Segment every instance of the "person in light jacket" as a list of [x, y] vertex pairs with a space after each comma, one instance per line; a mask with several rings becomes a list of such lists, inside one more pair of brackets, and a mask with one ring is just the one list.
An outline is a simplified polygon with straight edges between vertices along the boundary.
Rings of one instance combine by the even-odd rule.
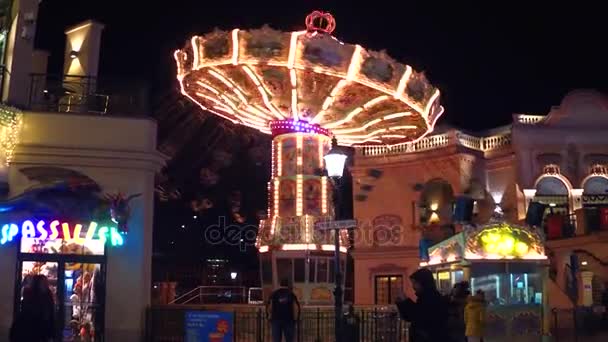
[[464, 318], [465, 318], [466, 330], [465, 332], [468, 342], [479, 342], [483, 340], [486, 311], [486, 305], [484, 293], [479, 289], [474, 296], [470, 296], [465, 307]]

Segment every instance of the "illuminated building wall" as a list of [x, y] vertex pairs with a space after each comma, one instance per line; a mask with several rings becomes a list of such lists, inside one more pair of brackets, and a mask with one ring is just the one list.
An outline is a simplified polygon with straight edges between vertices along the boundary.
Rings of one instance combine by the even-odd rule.
[[[570, 263], [570, 257], [575, 249], [588, 251], [601, 260], [608, 258], [606, 243], [590, 234], [608, 235], [608, 224], [602, 224], [600, 213], [608, 211], [608, 163], [605, 149], [608, 139], [602, 131], [594, 128], [607, 125], [606, 95], [594, 91], [580, 90], [566, 95], [560, 104], [544, 115], [514, 114], [512, 125], [495, 129], [483, 135], [473, 135], [453, 128], [427, 136], [419, 141], [392, 147], [362, 146], [355, 148], [355, 162], [352, 168], [355, 218], [364, 224], [360, 227], [352, 254], [355, 261], [356, 304], [375, 304], [374, 276], [401, 275], [406, 292], [414, 294], [406, 278], [419, 267], [421, 236], [430, 237], [435, 244], [454, 233], [449, 225], [453, 223], [451, 205], [456, 197], [465, 194], [475, 199], [473, 223], [486, 224], [492, 214], [503, 213], [506, 221], [522, 225], [530, 202], [537, 201], [547, 205], [545, 216], [552, 211], [559, 215], [570, 214], [573, 221], [553, 220], [559, 224], [546, 225], [546, 247], [555, 255], [550, 258], [555, 265]], [[540, 256], [530, 251], [531, 244], [501, 233], [492, 232], [479, 241], [485, 246], [487, 255], [525, 256], [533, 261]], [[581, 266], [599, 277], [608, 278], [606, 269], [595, 264], [590, 256], [580, 254]], [[566, 288], [564, 267], [555, 266], [557, 284], [554, 289]], [[551, 293], [552, 307], [563, 307], [568, 303], [567, 296]], [[597, 221], [586, 218], [594, 213]], [[461, 227], [456, 224], [453, 228], [457, 233]], [[470, 254], [471, 259], [483, 257]]]

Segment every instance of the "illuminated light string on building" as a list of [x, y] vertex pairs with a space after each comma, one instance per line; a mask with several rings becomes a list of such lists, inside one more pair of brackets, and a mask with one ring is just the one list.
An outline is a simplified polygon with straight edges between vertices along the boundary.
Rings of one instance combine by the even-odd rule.
[[22, 114], [20, 110], [15, 108], [2, 105], [0, 105], [0, 147], [4, 155], [4, 161], [3, 159], [4, 166], [8, 166], [12, 160], [14, 151], [17, 144], [19, 143], [20, 133], [22, 125]]
[[[327, 251], [335, 251], [335, 245], [325, 244], [321, 245], [311, 244], [283, 244], [280, 250], [289, 251], [308, 251], [306, 250], [314, 251], [318, 250]], [[265, 253], [270, 250], [270, 246], [266, 245], [262, 245], [258, 249], [260, 253]], [[345, 253], [347, 252], [347, 248], [343, 246], [340, 247], [340, 252]]]
[[36, 221], [26, 220], [20, 224], [12, 223], [5, 223], [0, 229], [0, 246], [20, 238], [35, 239], [43, 241], [61, 239], [67, 243], [75, 243], [79, 245], [86, 246], [89, 241], [96, 240], [101, 240], [104, 244], [109, 241], [112, 246], [122, 246], [124, 242], [123, 234], [114, 226], [103, 225], [101, 226], [96, 222], [91, 220], [83, 238], [83, 224], [77, 223], [72, 224], [56, 220], [48, 222], [41, 220]]

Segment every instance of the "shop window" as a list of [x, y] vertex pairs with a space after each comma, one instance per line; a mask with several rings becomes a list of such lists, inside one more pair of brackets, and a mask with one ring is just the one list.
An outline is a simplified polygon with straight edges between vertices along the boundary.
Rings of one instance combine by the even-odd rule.
[[269, 258], [264, 258], [262, 261], [262, 280], [264, 285], [272, 285], [273, 280], [272, 267], [271, 259]]
[[451, 275], [449, 271], [441, 271], [443, 272], [438, 272], [437, 276], [437, 280], [438, 290], [443, 293], [448, 295], [451, 291], [453, 286], [452, 287], [452, 282]]
[[99, 264], [74, 264], [72, 265], [66, 265], [64, 272], [63, 296], [65, 303], [65, 312], [70, 315], [71, 320], [66, 320], [64, 324], [63, 333], [64, 336], [70, 336], [75, 339], [80, 338], [84, 338], [83, 333], [88, 337], [93, 336], [95, 329], [99, 330], [100, 324], [100, 319], [99, 315], [103, 315], [101, 308], [104, 299], [103, 286], [99, 286], [102, 282], [102, 276], [101, 269]]
[[296, 258], [298, 259], [294, 259], [294, 282], [298, 283], [302, 283], [305, 282], [305, 262], [303, 258]]
[[402, 292], [403, 286], [403, 277], [399, 275], [381, 275], [375, 277], [375, 304], [380, 305], [389, 305], [394, 303], [398, 295]]
[[316, 282], [319, 283], [327, 283], [328, 281], [328, 268], [329, 266], [328, 259], [323, 258], [317, 260], [317, 273]]
[[457, 270], [452, 272], [453, 282], [453, 284], [456, 284], [464, 281], [464, 272], [461, 270]]
[[508, 293], [509, 297], [508, 304], [542, 304], [542, 287], [539, 274], [530, 274], [526, 273], [520, 274], [509, 273], [509, 283], [508, 281], [509, 291]]
[[292, 259], [282, 258], [280, 258], [276, 260], [277, 264], [277, 274], [279, 282], [280, 282], [284, 279], [286, 279], [291, 282], [293, 283], [293, 266]]
[[32, 261], [23, 261], [22, 264], [22, 271], [21, 269], [22, 277], [22, 287], [24, 288], [28, 286], [28, 281], [33, 278], [29, 276], [43, 275], [48, 278], [49, 285], [54, 297], [54, 302], [57, 303], [58, 274], [58, 262]]
[[507, 284], [506, 282], [506, 278], [504, 274], [491, 274], [478, 277], [473, 277], [471, 280], [471, 292], [475, 293], [475, 292], [479, 290], [484, 291], [485, 299], [489, 305], [504, 305], [508, 303], [504, 290]]
[[486, 300], [490, 305], [538, 305], [542, 304], [542, 283], [540, 275], [536, 273], [505, 273], [501, 274], [494, 274], [471, 278], [471, 287], [472, 293], [480, 289], [484, 292]]
[[316, 259], [309, 259], [308, 268], [309, 266], [309, 281], [310, 283], [314, 283], [315, 282], [316, 268]]

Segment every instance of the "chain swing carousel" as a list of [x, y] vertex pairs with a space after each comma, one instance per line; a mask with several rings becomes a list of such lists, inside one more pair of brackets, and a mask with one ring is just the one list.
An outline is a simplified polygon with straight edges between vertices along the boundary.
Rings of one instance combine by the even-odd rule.
[[[291, 32], [278, 31], [265, 26], [259, 29], [219, 31], [192, 37], [183, 49], [176, 51], [177, 74], [182, 94], [205, 110], [235, 123], [248, 126], [273, 136], [271, 178], [268, 184], [268, 217], [260, 222], [257, 246], [260, 253], [262, 281], [265, 295], [278, 285], [280, 279], [287, 278], [292, 280], [295, 292], [304, 304], [329, 304], [333, 302], [333, 235], [313, 231], [315, 222], [333, 219], [331, 181], [319, 171], [324, 169], [323, 156], [329, 151], [331, 138], [336, 138], [341, 145], [395, 145], [411, 143], [430, 133], [443, 110], [439, 103], [439, 91], [428, 82], [424, 74], [414, 71], [410, 66], [398, 63], [383, 52], [368, 51], [359, 45], [345, 44], [331, 35], [336, 25], [332, 14], [316, 11], [306, 17], [306, 30]], [[349, 242], [344, 230], [341, 238], [344, 265]]]

